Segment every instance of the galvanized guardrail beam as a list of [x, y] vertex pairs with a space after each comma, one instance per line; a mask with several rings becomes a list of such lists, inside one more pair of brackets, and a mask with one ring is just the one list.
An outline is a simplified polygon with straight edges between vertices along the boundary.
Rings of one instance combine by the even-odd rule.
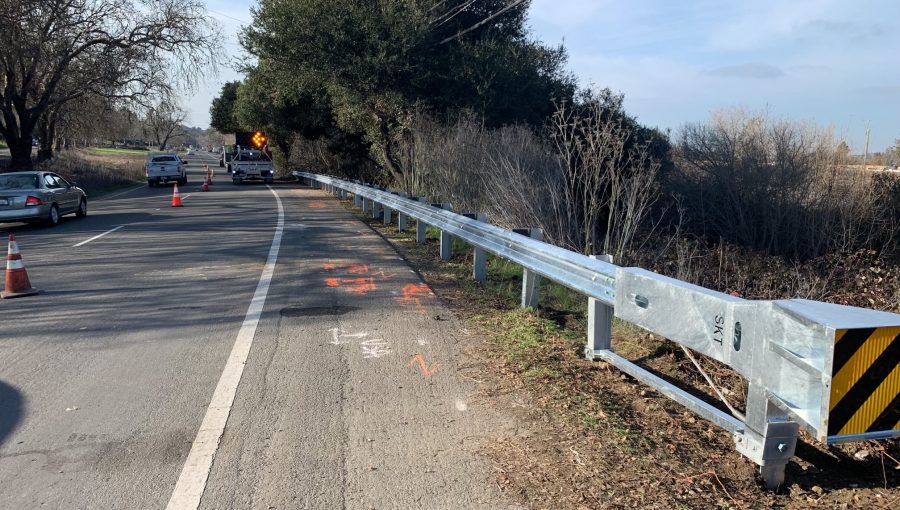
[[[589, 326], [585, 355], [590, 359], [602, 359], [733, 434], [737, 450], [758, 464], [767, 487], [774, 488], [784, 481], [784, 467], [794, 453], [800, 427], [825, 444], [900, 436], [900, 315], [800, 299], [752, 301], [706, 289], [639, 268], [625, 268], [542, 242], [531, 235], [522, 235], [427, 203], [424, 199], [412, 200], [372, 187], [332, 177], [294, 171], [295, 177], [354, 194], [355, 202], [371, 203], [373, 218], [378, 218], [379, 207], [384, 207], [386, 224], [391, 210], [417, 221], [417, 242], [424, 242], [426, 224], [442, 230], [442, 258], [449, 258], [450, 236], [457, 237], [475, 247], [475, 279], [483, 278], [478, 266], [486, 251], [523, 266], [523, 306], [537, 306], [537, 276], [544, 277], [589, 297]], [[610, 334], [611, 314], [723, 363], [748, 380], [748, 394], [745, 414], [738, 419], [613, 352]]]

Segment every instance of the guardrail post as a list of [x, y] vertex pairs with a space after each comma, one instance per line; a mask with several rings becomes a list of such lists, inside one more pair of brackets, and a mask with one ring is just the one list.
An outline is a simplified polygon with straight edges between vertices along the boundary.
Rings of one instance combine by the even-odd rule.
[[[427, 224], [418, 217], [416, 220], [416, 239], [417, 243], [425, 243], [427, 238]], [[418, 200], [421, 203], [428, 203], [427, 197], [419, 197]]]
[[[398, 232], [404, 232], [407, 227], [407, 219], [406, 214], [400, 211], [397, 211], [398, 227]], [[410, 198], [415, 200], [415, 197], [409, 197], [407, 193], [403, 192], [405, 193], [400, 193], [400, 196], [404, 198]]]
[[[584, 350], [585, 358], [589, 360], [595, 360], [599, 358], [598, 351], [605, 350], [612, 350], [611, 344], [612, 322], [614, 311], [613, 307], [606, 305], [594, 298], [588, 298], [588, 319], [587, 344]], [[591, 255], [590, 258], [601, 260], [605, 262], [613, 263], [613, 259], [612, 255]]]
[[361, 204], [362, 212], [364, 213], [368, 212], [369, 208], [369, 199], [368, 199], [364, 197], [360, 197], [361, 199]]
[[361, 207], [362, 205], [362, 196], [361, 198], [358, 194], [354, 193], [354, 206], [357, 207]]
[[383, 224], [386, 225], [390, 225], [392, 221], [392, 210], [389, 206], [384, 206], [383, 209]]
[[[473, 279], [477, 282], [484, 282], [486, 279], [486, 269], [487, 253], [482, 249], [476, 246], [473, 252]], [[476, 213], [474, 218], [478, 221], [483, 222], [488, 222], [488, 217], [486, 213]]]
[[[450, 234], [442, 230], [441, 229], [440, 238], [440, 256], [442, 260], [446, 261], [450, 260], [452, 253], [452, 238]], [[448, 203], [443, 203], [439, 204], [431, 204], [448, 211], [452, 211], [452, 205]]]
[[[529, 307], [536, 310], [539, 305], [539, 297], [540, 275], [529, 270], [523, 268], [522, 294], [521, 297], [521, 307], [525, 308]], [[543, 241], [543, 230], [539, 228], [531, 229], [514, 229], [515, 232], [528, 236], [539, 241]]]
[[380, 215], [380, 204], [373, 199], [371, 202], [372, 212], [372, 218], [374, 219], [378, 219]]

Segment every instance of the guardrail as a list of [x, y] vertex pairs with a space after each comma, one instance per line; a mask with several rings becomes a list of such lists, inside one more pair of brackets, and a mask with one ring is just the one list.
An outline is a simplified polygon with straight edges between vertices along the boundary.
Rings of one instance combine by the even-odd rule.
[[[829, 444], [900, 436], [900, 315], [890, 313], [800, 299], [765, 301], [748, 300], [696, 286], [639, 268], [620, 267], [599, 258], [586, 256], [542, 242], [539, 231], [510, 231], [488, 224], [483, 217], [453, 213], [449, 204], [431, 204], [365, 184], [304, 172], [293, 172], [295, 177], [344, 198], [351, 192], [357, 205], [390, 223], [396, 211], [398, 228], [404, 230], [409, 217], [417, 220], [417, 240], [424, 243], [426, 224], [441, 229], [441, 257], [449, 260], [452, 237], [457, 237], [475, 247], [473, 278], [484, 279], [485, 251], [523, 266], [522, 306], [537, 306], [539, 277], [547, 278], [589, 297], [586, 358], [604, 360], [733, 434], [737, 450], [759, 465], [764, 484], [772, 490], [783, 483], [785, 466], [793, 455], [801, 426], [820, 442]], [[613, 315], [728, 365], [748, 380], [746, 412], [728, 414], [613, 352], [611, 329]]]

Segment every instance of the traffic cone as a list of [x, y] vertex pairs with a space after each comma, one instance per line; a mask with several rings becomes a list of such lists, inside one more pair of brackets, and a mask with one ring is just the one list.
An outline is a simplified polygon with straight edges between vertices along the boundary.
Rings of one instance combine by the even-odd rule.
[[178, 188], [177, 182], [174, 187], [172, 202], [172, 207], [181, 207], [183, 206]]
[[201, 186], [201, 191], [206, 192], [210, 191], [209, 190], [209, 186], [207, 183], [203, 183]]
[[5, 290], [0, 295], [3, 299], [27, 296], [37, 294], [39, 290], [32, 288], [19, 252], [17, 243], [14, 234], [10, 234], [7, 261], [7, 266], [5, 280]]
[[210, 165], [206, 165], [206, 176], [207, 174], [206, 183], [208, 185], [212, 185], [213, 183], [212, 179], [213, 175], [213, 173], [209, 166]]

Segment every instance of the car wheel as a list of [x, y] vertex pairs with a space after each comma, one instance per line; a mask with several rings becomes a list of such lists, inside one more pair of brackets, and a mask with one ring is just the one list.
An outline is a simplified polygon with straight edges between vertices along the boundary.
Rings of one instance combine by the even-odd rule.
[[85, 198], [82, 198], [76, 211], [76, 215], [77, 217], [82, 218], [86, 216], [87, 214], [87, 203]]
[[47, 217], [47, 222], [50, 226], [54, 226], [59, 224], [60, 219], [59, 212], [57, 205], [53, 204]]

